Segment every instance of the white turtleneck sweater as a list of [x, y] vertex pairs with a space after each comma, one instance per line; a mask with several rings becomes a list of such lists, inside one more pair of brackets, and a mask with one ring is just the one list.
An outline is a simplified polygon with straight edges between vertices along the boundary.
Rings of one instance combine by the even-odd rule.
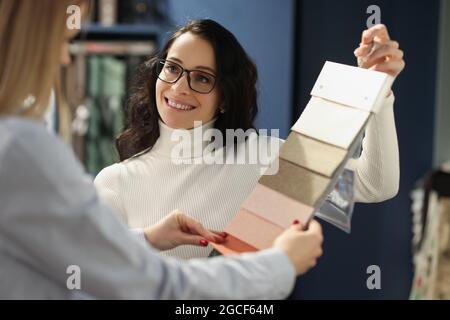
[[[207, 229], [222, 230], [239, 210], [241, 204], [255, 187], [261, 175], [261, 164], [174, 164], [178, 159], [174, 159], [173, 148], [180, 143], [171, 139], [175, 131], [161, 122], [159, 123], [160, 137], [150, 151], [104, 169], [99, 173], [94, 182], [101, 197], [119, 213], [131, 229], [144, 228], [155, 224], [173, 210], [178, 209], [200, 221]], [[398, 148], [393, 109], [394, 98], [392, 94], [387, 98], [380, 112], [371, 119], [366, 129], [361, 156], [357, 159], [350, 159], [346, 167], [355, 172], [354, 188], [356, 202], [380, 202], [395, 196], [398, 190], [399, 180], [399, 163]], [[165, 252], [165, 254], [182, 258], [207, 257], [211, 251], [211, 247], [182, 246]], [[195, 136], [199, 130], [203, 132], [214, 125], [214, 120], [204, 125], [187, 131], [189, 135]], [[283, 141], [276, 138], [260, 137], [258, 141], [271, 144], [275, 141], [281, 146]], [[193, 160], [201, 158], [204, 149], [199, 152], [194, 151], [191, 156]], [[237, 152], [246, 152], [241, 147]]]

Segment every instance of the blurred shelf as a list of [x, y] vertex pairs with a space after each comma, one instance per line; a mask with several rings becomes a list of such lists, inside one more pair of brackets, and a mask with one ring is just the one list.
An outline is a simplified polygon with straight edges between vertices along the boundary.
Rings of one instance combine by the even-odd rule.
[[70, 53], [75, 55], [86, 54], [106, 54], [136, 56], [148, 56], [154, 53], [156, 49], [156, 44], [152, 41], [74, 41], [70, 46]]
[[168, 30], [168, 26], [161, 25], [155, 24], [118, 24], [110, 26], [105, 26], [98, 24], [88, 24], [82, 27], [82, 33], [94, 34], [113, 35], [125, 35], [129, 34], [136, 35], [160, 35]]

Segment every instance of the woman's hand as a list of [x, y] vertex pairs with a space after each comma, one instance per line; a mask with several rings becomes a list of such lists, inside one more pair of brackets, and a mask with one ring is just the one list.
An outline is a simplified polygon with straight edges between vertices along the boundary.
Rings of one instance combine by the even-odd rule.
[[369, 29], [363, 31], [361, 43], [354, 53], [358, 60], [358, 64], [360, 67], [377, 71], [384, 72], [396, 78], [405, 67], [405, 62], [403, 58], [404, 54], [402, 50], [399, 49], [399, 43], [390, 39], [386, 25], [378, 24]]
[[180, 245], [190, 245], [207, 246], [209, 242], [222, 243], [225, 239], [226, 235], [224, 232], [210, 231], [206, 229], [197, 221], [178, 210], [175, 210], [159, 222], [153, 226], [145, 229], [144, 233], [147, 240], [152, 246], [160, 250], [168, 250], [176, 247]]
[[308, 230], [304, 230], [300, 223], [298, 221], [275, 239], [274, 243], [274, 247], [278, 248], [285, 252], [295, 268], [297, 276], [303, 274], [316, 265], [318, 259], [322, 254], [322, 247], [323, 237], [321, 225], [317, 221], [312, 220], [309, 225]]

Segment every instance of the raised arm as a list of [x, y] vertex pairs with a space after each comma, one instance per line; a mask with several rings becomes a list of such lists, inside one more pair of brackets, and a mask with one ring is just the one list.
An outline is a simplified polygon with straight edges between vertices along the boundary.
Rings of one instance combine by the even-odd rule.
[[[384, 104], [379, 113], [373, 116], [366, 130], [363, 142], [363, 150], [359, 159], [350, 160], [347, 167], [355, 170], [355, 202], [380, 202], [394, 197], [398, 193], [400, 175], [398, 146], [393, 107], [394, 101], [393, 92], [386, 99]], [[399, 43], [390, 39], [386, 25], [376, 25], [362, 33], [360, 46], [354, 52], [360, 67], [387, 73], [395, 77], [404, 69], [403, 51], [399, 49]]]

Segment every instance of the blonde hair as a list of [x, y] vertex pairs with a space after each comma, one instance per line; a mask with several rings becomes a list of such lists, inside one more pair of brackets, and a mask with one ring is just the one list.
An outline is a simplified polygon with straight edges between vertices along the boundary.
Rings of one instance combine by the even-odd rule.
[[[51, 89], [59, 79], [60, 60], [61, 48], [66, 35], [66, 20], [68, 16], [66, 12], [68, 6], [83, 2], [83, 0], [0, 0], [0, 115], [18, 115], [39, 118], [45, 113], [49, 100]], [[31, 95], [35, 97], [34, 102], [27, 108], [22, 110], [26, 98]]]

